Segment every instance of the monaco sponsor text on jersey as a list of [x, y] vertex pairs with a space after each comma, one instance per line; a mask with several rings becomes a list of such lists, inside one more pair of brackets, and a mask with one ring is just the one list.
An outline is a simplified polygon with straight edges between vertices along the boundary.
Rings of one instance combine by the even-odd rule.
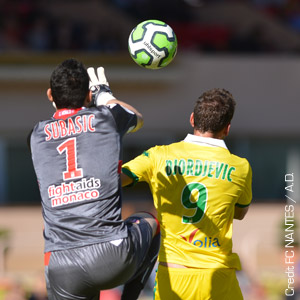
[[46, 124], [44, 128], [44, 132], [46, 135], [46, 141], [50, 141], [52, 139], [56, 139], [64, 137], [70, 136], [84, 132], [95, 132], [95, 129], [92, 122], [95, 118], [95, 114], [89, 114], [87, 115], [78, 115], [74, 118], [68, 118], [65, 120], [59, 119], [61, 120], [56, 120], [50, 123]]

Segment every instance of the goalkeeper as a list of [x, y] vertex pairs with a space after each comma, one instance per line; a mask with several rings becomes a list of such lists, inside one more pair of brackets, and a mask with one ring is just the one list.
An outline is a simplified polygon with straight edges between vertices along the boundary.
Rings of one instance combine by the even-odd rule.
[[161, 227], [161, 245], [158, 259], [159, 263], [154, 291], [155, 300], [161, 299], [174, 300], [182, 299], [187, 300], [241, 300], [243, 297], [234, 271], [242, 269], [238, 255], [232, 252], [232, 231], [233, 219], [243, 219], [247, 211], [252, 198], [252, 190], [251, 186], [252, 176], [251, 168], [247, 160], [234, 155], [229, 152], [223, 139], [228, 135], [235, 107], [235, 102], [231, 94], [223, 89], [213, 89], [204, 93], [198, 100], [190, 117], [190, 123], [193, 128], [193, 134], [188, 134], [184, 140], [167, 146], [155, 146], [123, 166], [122, 185], [131, 185], [140, 181], [146, 181], [150, 186]]
[[53, 117], [36, 125], [29, 137], [33, 163], [40, 189], [44, 222], [45, 254], [45, 275], [49, 300], [78, 299], [99, 300], [100, 290], [124, 285], [122, 299], [137, 299], [153, 268], [158, 253], [160, 238], [158, 223], [154, 217], [147, 213], [138, 213], [123, 221], [121, 215], [121, 183], [120, 179], [121, 165], [122, 138], [126, 133], [138, 130], [143, 124], [142, 115], [130, 105], [116, 99], [112, 94], [102, 68], [97, 68], [97, 75], [93, 67], [86, 70], [82, 63], [70, 58], [61, 63], [53, 72], [50, 79], [50, 87], [47, 92], [48, 97], [56, 108]]

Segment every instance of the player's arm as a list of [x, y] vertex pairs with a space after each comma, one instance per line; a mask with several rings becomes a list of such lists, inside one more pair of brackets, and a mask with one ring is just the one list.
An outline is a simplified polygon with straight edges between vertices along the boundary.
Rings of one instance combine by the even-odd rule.
[[248, 211], [249, 207], [250, 206], [242, 207], [236, 205], [235, 208], [234, 215], [234, 219], [241, 220], [244, 218]]
[[247, 171], [245, 179], [245, 183], [244, 190], [242, 194], [235, 205], [234, 218], [235, 219], [242, 220], [246, 215], [249, 209], [252, 199], [252, 170], [250, 165], [247, 161]]
[[112, 99], [107, 102], [107, 104], [118, 104], [127, 109], [133, 112], [137, 117], [137, 123], [136, 127], [132, 130], [130, 131], [133, 132], [134, 132], [140, 129], [143, 125], [143, 123], [144, 123], [142, 114], [136, 109], [132, 106], [122, 101], [116, 99]]
[[90, 89], [92, 92], [92, 104], [97, 106], [101, 105], [118, 104], [124, 108], [132, 112], [136, 115], [137, 119], [137, 123], [135, 127], [131, 132], [139, 130], [143, 125], [143, 116], [139, 111], [129, 104], [119, 100], [114, 97], [109, 87], [109, 84], [106, 78], [103, 67], [97, 67], [97, 76], [93, 67], [87, 69], [88, 74], [90, 79]]
[[130, 177], [122, 172], [121, 175], [121, 179], [122, 187], [126, 186], [131, 185], [134, 181], [132, 177]]
[[124, 164], [122, 168], [121, 179], [122, 186], [132, 186], [139, 182], [146, 182], [149, 184], [153, 175], [154, 166], [153, 165], [151, 157], [153, 152], [152, 148], [146, 151], [145, 151], [140, 155], [136, 157], [130, 161]]

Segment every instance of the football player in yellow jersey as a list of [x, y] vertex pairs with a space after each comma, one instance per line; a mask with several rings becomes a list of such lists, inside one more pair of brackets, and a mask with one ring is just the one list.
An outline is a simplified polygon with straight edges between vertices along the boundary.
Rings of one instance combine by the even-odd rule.
[[204, 93], [198, 100], [190, 117], [190, 122], [193, 128], [193, 134], [188, 134], [184, 140], [170, 145], [153, 147], [123, 166], [122, 186], [131, 185], [139, 181], [144, 181], [148, 183], [152, 193], [154, 202], [161, 228], [161, 245], [159, 255], [159, 262], [154, 290], [154, 299], [171, 300], [238, 300], [243, 299], [235, 271], [242, 269], [238, 255], [232, 252], [232, 231], [233, 219], [243, 219], [246, 214], [252, 198], [252, 172], [248, 161], [230, 153], [223, 139], [228, 135], [235, 107], [235, 101], [230, 93], [223, 89], [213, 89]]

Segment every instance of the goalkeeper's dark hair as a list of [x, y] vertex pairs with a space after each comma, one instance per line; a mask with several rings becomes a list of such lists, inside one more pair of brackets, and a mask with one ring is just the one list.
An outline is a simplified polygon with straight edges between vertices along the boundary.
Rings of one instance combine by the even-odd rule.
[[215, 88], [207, 91], [202, 94], [198, 99], [195, 105], [194, 110], [194, 128], [201, 132], [205, 132], [218, 133], [228, 125], [231, 123], [232, 118], [234, 114], [235, 108], [236, 103], [231, 93], [224, 89]]
[[86, 97], [89, 91], [89, 77], [86, 69], [82, 63], [74, 59], [67, 59], [57, 66], [53, 72], [50, 78], [50, 86], [52, 94], [53, 99], [58, 109], [65, 108], [79, 108], [83, 106]]

